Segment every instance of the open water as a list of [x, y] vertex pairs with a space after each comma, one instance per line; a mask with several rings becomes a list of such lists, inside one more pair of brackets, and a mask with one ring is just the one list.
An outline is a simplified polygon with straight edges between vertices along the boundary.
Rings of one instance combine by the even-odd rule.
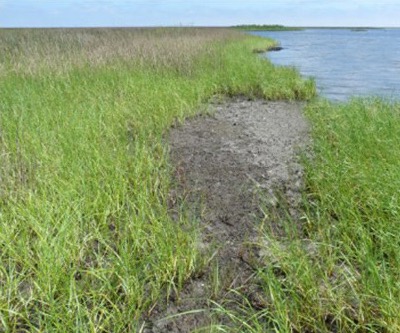
[[272, 38], [278, 41], [284, 49], [277, 52], [268, 52], [264, 56], [269, 58], [275, 65], [294, 66], [304, 75], [315, 78], [320, 95], [335, 101], [344, 101], [353, 96], [383, 96], [392, 99], [400, 100], [400, 29], [370, 29], [359, 31], [348, 29], [307, 29], [300, 31], [284, 31], [280, 32], [258, 31], [251, 32], [251, 34]]

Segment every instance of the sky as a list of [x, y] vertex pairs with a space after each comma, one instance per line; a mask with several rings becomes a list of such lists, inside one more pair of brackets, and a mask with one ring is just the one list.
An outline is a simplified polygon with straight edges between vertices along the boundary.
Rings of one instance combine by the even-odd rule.
[[241, 24], [281, 24], [291, 26], [367, 26], [400, 27], [400, 0], [288, 0], [249, 0], [245, 1], [233, 0], [135, 0], [0, 0], [0, 27], [67, 27], [128, 26], [225, 26]]

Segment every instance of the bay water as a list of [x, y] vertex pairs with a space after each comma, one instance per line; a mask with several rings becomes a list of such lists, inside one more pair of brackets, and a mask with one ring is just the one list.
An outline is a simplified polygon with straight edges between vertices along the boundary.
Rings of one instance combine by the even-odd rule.
[[277, 40], [284, 49], [278, 52], [268, 52], [263, 55], [268, 58], [276, 65], [294, 66], [305, 76], [315, 78], [320, 95], [334, 101], [345, 101], [354, 96], [379, 96], [391, 99], [400, 100], [400, 29], [318, 29], [314, 28], [297, 31], [254, 31], [249, 33]]

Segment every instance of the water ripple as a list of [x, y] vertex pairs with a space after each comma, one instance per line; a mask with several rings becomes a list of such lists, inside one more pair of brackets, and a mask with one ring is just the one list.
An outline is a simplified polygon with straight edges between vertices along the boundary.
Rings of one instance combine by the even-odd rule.
[[373, 29], [360, 32], [356, 32], [349, 29], [306, 29], [302, 31], [270, 32], [250, 32], [253, 34], [278, 40], [284, 48], [281, 52], [270, 52], [265, 55], [276, 65], [295, 66], [303, 75], [315, 78], [320, 94], [332, 100], [344, 101], [353, 96], [383, 96], [400, 99], [400, 29]]

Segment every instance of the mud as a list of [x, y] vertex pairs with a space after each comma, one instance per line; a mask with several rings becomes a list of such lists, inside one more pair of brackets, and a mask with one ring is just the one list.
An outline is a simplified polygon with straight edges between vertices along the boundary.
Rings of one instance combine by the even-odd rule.
[[[304, 148], [308, 141], [308, 126], [301, 112], [303, 105], [299, 103], [284, 102], [250, 101], [243, 98], [211, 104], [211, 115], [202, 115], [186, 121], [184, 125], [170, 129], [169, 142], [171, 149], [171, 158], [175, 168], [176, 189], [171, 194], [172, 199], [171, 212], [183, 201], [190, 210], [189, 214], [200, 223], [202, 234], [199, 247], [205, 252], [212, 256], [212, 260], [186, 284], [184, 290], [176, 297], [171, 297], [167, 305], [159, 304], [154, 308], [146, 322], [146, 333], [176, 332], [189, 332], [211, 324], [210, 310], [213, 305], [211, 300], [221, 303], [234, 300], [235, 296], [230, 290], [237, 289], [248, 297], [254, 307], [262, 306], [262, 296], [258, 295], [257, 284], [254, 280], [254, 271], [257, 264], [257, 251], [254, 246], [248, 245], [256, 243], [261, 222], [269, 224], [279, 232], [279, 222], [268, 217], [268, 211], [280, 204], [276, 196], [277, 191], [284, 196], [291, 214], [296, 215], [302, 184], [302, 168], [298, 161], [298, 150]], [[224, 317], [214, 318], [218, 324], [227, 322]]]

